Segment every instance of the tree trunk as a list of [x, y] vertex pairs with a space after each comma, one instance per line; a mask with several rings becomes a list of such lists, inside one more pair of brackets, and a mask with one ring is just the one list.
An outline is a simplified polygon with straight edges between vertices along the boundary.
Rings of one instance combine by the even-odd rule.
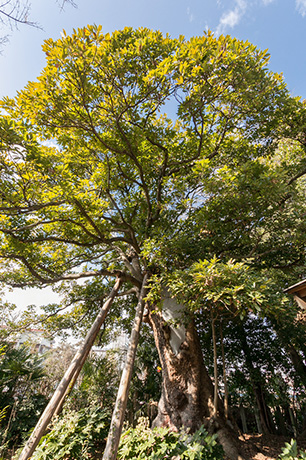
[[132, 375], [138, 342], [140, 329], [143, 317], [144, 303], [144, 299], [146, 295], [146, 288], [147, 276], [146, 274], [143, 280], [142, 287], [138, 300], [134, 322], [131, 334], [129, 346], [120, 382], [115, 405], [113, 412], [111, 423], [106, 445], [103, 456], [103, 460], [116, 460], [118, 448], [122, 430], [127, 402], [129, 389]]
[[303, 403], [303, 422], [302, 431], [300, 435], [301, 438], [304, 439], [306, 438], [306, 407]]
[[148, 320], [153, 330], [155, 341], [159, 354], [162, 370], [162, 393], [158, 408], [158, 414], [152, 426], [164, 426], [178, 432], [181, 428], [189, 429], [192, 433], [204, 424], [210, 432], [216, 432], [227, 456], [231, 459], [238, 460], [243, 458], [239, 453], [238, 444], [235, 439], [235, 433], [225, 419], [222, 402], [218, 399], [218, 416], [214, 418], [214, 387], [204, 365], [200, 343], [192, 319], [186, 323], [186, 312], [184, 307], [171, 298], [168, 293], [164, 295], [162, 311], [157, 311], [156, 306], [151, 307]]
[[298, 339], [298, 328], [297, 331], [286, 324], [271, 321], [277, 334], [288, 354], [295, 370], [299, 376], [305, 388], [306, 388], [306, 366], [304, 363], [304, 357], [306, 353], [304, 340]]
[[213, 349], [214, 370], [214, 410], [213, 414], [214, 418], [217, 415], [218, 411], [218, 376], [217, 355], [217, 344], [216, 333], [215, 320], [213, 316], [212, 309], [211, 312], [211, 325], [212, 329]]
[[277, 406], [276, 409], [275, 415], [277, 427], [278, 434], [282, 435], [283, 436], [288, 436], [288, 431], [286, 427], [285, 420], [280, 406]]
[[[259, 411], [260, 420], [263, 433], [268, 434], [275, 434], [276, 432], [274, 424], [270, 410], [266, 403], [264, 391], [262, 386], [259, 381], [253, 381], [253, 389]], [[254, 369], [255, 371], [258, 369]]]
[[306, 367], [303, 361], [303, 359], [296, 349], [291, 343], [287, 347], [291, 360], [296, 371], [300, 377], [306, 389]]
[[46, 429], [57, 408], [62, 402], [64, 396], [71, 381], [78, 370], [84, 363], [85, 354], [87, 357], [109, 310], [110, 307], [119, 290], [122, 283], [121, 279], [118, 278], [108, 298], [102, 307], [85, 339], [84, 344], [79, 349], [52, 397], [45, 409], [20, 455], [18, 460], [26, 460], [30, 459]]
[[224, 344], [223, 333], [222, 324], [220, 321], [220, 332], [221, 350], [222, 360], [223, 374], [224, 394], [224, 408], [225, 418], [228, 419], [229, 413], [229, 404], [228, 406], [229, 397], [227, 381], [227, 376], [225, 359]]
[[289, 410], [289, 414], [292, 427], [294, 434], [295, 439], [297, 437], [296, 422], [295, 417], [293, 411], [291, 407], [289, 407], [288, 410]]
[[270, 410], [266, 403], [265, 393], [264, 386], [264, 379], [262, 376], [260, 369], [254, 366], [253, 361], [252, 351], [248, 344], [244, 328], [241, 323], [240, 332], [240, 339], [245, 358], [245, 363], [249, 373], [249, 376], [255, 398], [259, 412], [261, 429], [264, 434], [275, 434], [276, 430], [270, 412]]
[[239, 408], [240, 415], [242, 424], [242, 429], [243, 433], [247, 434], [248, 432], [247, 422], [246, 417], [245, 410], [242, 403], [240, 403]]
[[54, 413], [54, 416], [58, 416], [61, 412], [63, 408], [64, 403], [66, 399], [69, 395], [73, 389], [79, 376], [81, 371], [90, 352], [90, 350], [88, 350], [88, 352], [84, 354], [81, 361], [79, 366], [75, 372], [65, 392], [62, 397], [62, 398], [57, 407]]
[[255, 418], [257, 426], [258, 433], [261, 434], [263, 433], [263, 429], [262, 428], [259, 414], [259, 410], [257, 406], [254, 407]]

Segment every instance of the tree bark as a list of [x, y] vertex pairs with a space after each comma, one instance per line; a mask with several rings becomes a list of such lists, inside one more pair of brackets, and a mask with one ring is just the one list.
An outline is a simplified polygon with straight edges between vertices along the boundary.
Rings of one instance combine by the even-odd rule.
[[229, 413], [229, 403], [228, 405], [229, 400], [229, 396], [227, 380], [227, 376], [225, 359], [224, 344], [223, 331], [222, 327], [222, 323], [220, 321], [220, 332], [221, 350], [222, 360], [223, 374], [224, 394], [224, 408], [225, 418], [228, 419]]
[[[268, 434], [275, 434], [276, 432], [274, 424], [272, 418], [270, 410], [266, 402], [265, 397], [264, 390], [260, 381], [258, 379], [256, 382], [256, 376], [252, 382], [253, 390], [256, 400], [259, 411], [260, 420], [263, 433]], [[257, 370], [259, 369], [254, 369]], [[251, 378], [252, 380], [252, 375]]]
[[[165, 426], [174, 431], [178, 431], [183, 428], [195, 432], [203, 423], [210, 432], [216, 432], [227, 456], [233, 460], [239, 460], [244, 459], [239, 452], [239, 448], [235, 433], [225, 419], [222, 402], [218, 398], [218, 416], [214, 417], [214, 387], [203, 362], [201, 347], [194, 324], [190, 317], [186, 324], [186, 312], [184, 307], [176, 303], [174, 299], [165, 298], [162, 311], [158, 311], [155, 306], [151, 307], [148, 320], [153, 330], [155, 341], [159, 354], [162, 371], [162, 392], [158, 407], [158, 414], [153, 422], [153, 426]], [[168, 310], [172, 310], [172, 314], [175, 318], [175, 325], [169, 323], [169, 314]]]
[[243, 433], [247, 434], [248, 432], [247, 422], [246, 417], [245, 410], [242, 403], [240, 403], [239, 408], [240, 415], [242, 424], [242, 429]]
[[256, 423], [257, 425], [257, 429], [259, 434], [262, 434], [263, 432], [260, 419], [259, 410], [257, 406], [255, 404], [254, 410]]
[[290, 406], [288, 407], [290, 419], [292, 427], [294, 434], [295, 439], [297, 436], [296, 423], [293, 411], [291, 407]]
[[215, 418], [218, 412], [218, 376], [217, 355], [217, 342], [216, 335], [215, 318], [213, 317], [213, 313], [211, 310], [211, 325], [212, 329], [213, 349], [214, 370], [214, 408], [213, 415]]
[[288, 431], [286, 427], [284, 416], [282, 410], [280, 406], [277, 406], [276, 408], [275, 415], [277, 427], [277, 433], [283, 436], [288, 436]]
[[263, 433], [268, 434], [275, 434], [275, 427], [271, 416], [270, 411], [266, 403], [264, 387], [264, 380], [261, 374], [260, 369], [256, 368], [253, 363], [252, 352], [248, 344], [246, 336], [245, 331], [241, 323], [240, 332], [240, 339], [242, 347], [245, 357], [245, 363], [249, 373], [250, 382], [251, 382], [253, 390], [259, 413], [260, 421], [261, 428]]
[[71, 392], [73, 389], [82, 369], [88, 356], [90, 352], [89, 348], [86, 353], [83, 356], [78, 368], [76, 370], [65, 392], [62, 397], [62, 398], [57, 407], [54, 413], [54, 416], [58, 416], [61, 412], [63, 408], [64, 403], [67, 397]]
[[146, 294], [146, 288], [147, 276], [146, 274], [143, 280], [142, 287], [139, 297], [135, 317], [134, 323], [130, 339], [129, 347], [117, 395], [115, 406], [113, 412], [110, 429], [108, 435], [107, 441], [103, 456], [103, 460], [114, 460], [116, 459], [126, 409], [129, 389], [132, 375], [138, 342], [140, 329], [142, 321], [144, 306], [144, 298]]

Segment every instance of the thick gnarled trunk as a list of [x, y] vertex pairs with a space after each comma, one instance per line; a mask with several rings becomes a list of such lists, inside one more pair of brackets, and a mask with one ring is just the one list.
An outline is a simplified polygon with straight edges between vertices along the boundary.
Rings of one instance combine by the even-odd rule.
[[153, 307], [149, 313], [149, 319], [153, 332], [161, 363], [163, 376], [162, 385], [162, 393], [158, 408], [158, 414], [152, 426], [165, 426], [177, 431], [183, 428], [188, 429], [192, 432], [204, 424], [211, 432], [217, 432], [220, 441], [228, 457], [234, 460], [243, 459], [238, 452], [238, 445], [235, 441], [234, 433], [225, 419], [223, 406], [220, 399], [218, 405], [218, 415], [214, 417], [214, 387], [203, 362], [201, 347], [192, 319], [187, 317], [184, 307], [178, 304], [168, 296], [163, 300], [163, 307], [161, 311], [157, 310]]
[[162, 367], [163, 376], [162, 387], [162, 396], [159, 405], [159, 412], [154, 424], [168, 426], [175, 430], [178, 430], [183, 427], [188, 428], [194, 431], [203, 424], [203, 419], [211, 417], [213, 410], [213, 386], [202, 361], [201, 352], [196, 334], [192, 322], [187, 325], [185, 333], [185, 338], [176, 354], [170, 344], [171, 327], [166, 324], [160, 314], [156, 313], [151, 316], [151, 321]]

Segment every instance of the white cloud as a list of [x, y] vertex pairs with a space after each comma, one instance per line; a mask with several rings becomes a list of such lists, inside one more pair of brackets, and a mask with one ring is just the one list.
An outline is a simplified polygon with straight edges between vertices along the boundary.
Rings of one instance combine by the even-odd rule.
[[304, 17], [306, 14], [306, 0], [296, 0], [296, 7], [299, 13]]
[[189, 7], [187, 9], [187, 17], [188, 15], [189, 22], [193, 22], [194, 20], [194, 16]]
[[219, 35], [225, 33], [228, 28], [233, 28], [237, 25], [239, 24], [245, 13], [247, 9], [247, 2], [244, 0], [235, 0], [235, 5], [233, 9], [223, 14], [216, 29], [216, 35]]
[[264, 5], [265, 6], [266, 6], [274, 2], [276, 0], [262, 0], [262, 2]]

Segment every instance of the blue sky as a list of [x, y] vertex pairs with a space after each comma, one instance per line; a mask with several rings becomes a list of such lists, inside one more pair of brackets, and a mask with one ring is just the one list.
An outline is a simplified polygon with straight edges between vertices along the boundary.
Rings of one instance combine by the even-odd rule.
[[[174, 37], [184, 34], [187, 38], [202, 34], [204, 30], [210, 29], [217, 34], [229, 34], [243, 40], [247, 40], [263, 49], [268, 49], [271, 55], [270, 70], [283, 73], [289, 89], [293, 95], [306, 98], [306, 0], [157, 0], [150, 2], [135, 0], [75, 0], [79, 7], [75, 9], [70, 5], [66, 5], [64, 12], [60, 10], [55, 0], [32, 0], [31, 19], [40, 23], [42, 30], [21, 25], [18, 30], [1, 29], [0, 37], [10, 33], [9, 42], [3, 48], [0, 57], [0, 97], [7, 96], [12, 97], [30, 81], [35, 79], [43, 68], [45, 60], [41, 47], [44, 40], [51, 37], [54, 39], [59, 38], [62, 28], [68, 33], [73, 29], [89, 24], [102, 24], [104, 32], [110, 32], [127, 26], [157, 29]], [[53, 298], [50, 288], [42, 292], [38, 290], [15, 291], [7, 297], [21, 308], [27, 305], [52, 302]]]
[[75, 0], [79, 6], [75, 9], [70, 5], [66, 5], [65, 10], [61, 12], [55, 0], [31, 0], [31, 19], [39, 22], [43, 30], [20, 26], [18, 30], [2, 29], [1, 35], [10, 34], [10, 42], [3, 47], [0, 57], [0, 96], [14, 96], [17, 90], [22, 89], [28, 81], [36, 78], [44, 65], [44, 55], [40, 49], [44, 39], [60, 37], [60, 33], [63, 28], [69, 33], [75, 28], [94, 23], [102, 25], [105, 33], [128, 26], [137, 27], [142, 26], [167, 32], [174, 38], [181, 34], [188, 37], [202, 34], [207, 28], [218, 34], [229, 34], [243, 40], [248, 40], [262, 49], [268, 49], [271, 55], [270, 67], [272, 71], [283, 72], [289, 89], [294, 94], [306, 98], [306, 0], [157, 0], [150, 2], [135, 0]]

